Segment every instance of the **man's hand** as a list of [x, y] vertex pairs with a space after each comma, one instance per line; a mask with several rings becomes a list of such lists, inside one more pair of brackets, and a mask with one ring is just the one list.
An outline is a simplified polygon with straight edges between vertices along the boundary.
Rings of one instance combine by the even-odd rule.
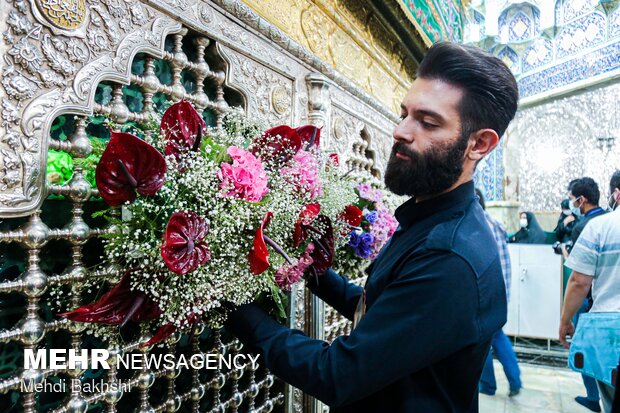
[[561, 322], [560, 324], [559, 335], [559, 339], [561, 343], [564, 347], [568, 349], [570, 345], [567, 341], [566, 338], [568, 336], [572, 338], [574, 334], [575, 328], [573, 322], [569, 320], [566, 322]]
[[572, 214], [565, 218], [563, 222], [564, 226], [566, 226], [575, 220], [575, 218]]

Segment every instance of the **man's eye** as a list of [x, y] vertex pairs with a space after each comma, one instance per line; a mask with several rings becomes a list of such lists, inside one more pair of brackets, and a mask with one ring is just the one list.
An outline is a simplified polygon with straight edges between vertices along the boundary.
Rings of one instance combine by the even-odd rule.
[[432, 129], [437, 127], [438, 125], [424, 121], [421, 121], [422, 126], [428, 129]]

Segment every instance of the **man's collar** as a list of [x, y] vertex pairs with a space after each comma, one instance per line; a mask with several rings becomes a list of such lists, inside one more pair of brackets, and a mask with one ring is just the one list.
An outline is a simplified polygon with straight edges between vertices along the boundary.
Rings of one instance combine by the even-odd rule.
[[473, 181], [469, 181], [448, 192], [433, 198], [417, 203], [414, 197], [410, 199], [396, 209], [395, 216], [402, 228], [406, 229], [418, 221], [435, 213], [452, 207], [474, 197], [474, 185]]

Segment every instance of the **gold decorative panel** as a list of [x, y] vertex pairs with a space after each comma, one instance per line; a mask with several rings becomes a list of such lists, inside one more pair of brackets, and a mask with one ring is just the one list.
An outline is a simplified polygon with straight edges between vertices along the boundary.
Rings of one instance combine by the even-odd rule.
[[370, 4], [365, 0], [242, 0], [259, 14], [282, 30], [287, 35], [353, 81], [392, 110], [398, 111], [401, 100], [409, 85], [413, 81], [417, 63], [402, 51], [406, 48], [401, 42], [374, 13]]

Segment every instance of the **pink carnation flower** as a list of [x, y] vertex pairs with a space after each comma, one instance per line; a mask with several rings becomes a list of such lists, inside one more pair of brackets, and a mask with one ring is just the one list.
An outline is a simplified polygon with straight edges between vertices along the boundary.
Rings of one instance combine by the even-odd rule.
[[282, 168], [281, 172], [285, 179], [299, 190], [308, 193], [311, 200], [322, 194], [322, 185], [319, 176], [319, 165], [317, 160], [312, 153], [304, 150], [299, 150], [295, 155], [293, 159], [293, 166]]
[[292, 265], [290, 264], [284, 264], [275, 272], [275, 281], [277, 285], [285, 291], [289, 291], [291, 286], [302, 278], [305, 271], [313, 262], [311, 255], [314, 250], [314, 245], [310, 242], [297, 263]]
[[369, 232], [374, 236], [374, 241], [372, 247], [373, 252], [370, 259], [374, 259], [378, 254], [381, 249], [397, 229], [398, 223], [391, 211], [382, 204], [378, 202], [377, 207], [378, 217], [372, 226]]
[[356, 189], [357, 189], [360, 197], [361, 198], [375, 203], [381, 201], [384, 195], [383, 191], [379, 189], [373, 189], [370, 184], [363, 183], [365, 184], [359, 184]]
[[252, 202], [259, 202], [269, 191], [267, 185], [268, 179], [261, 160], [249, 152], [240, 148], [232, 146], [228, 148], [227, 153], [233, 158], [233, 164], [223, 163], [217, 177], [221, 180], [220, 188], [225, 191], [223, 195], [227, 197], [233, 197]]

